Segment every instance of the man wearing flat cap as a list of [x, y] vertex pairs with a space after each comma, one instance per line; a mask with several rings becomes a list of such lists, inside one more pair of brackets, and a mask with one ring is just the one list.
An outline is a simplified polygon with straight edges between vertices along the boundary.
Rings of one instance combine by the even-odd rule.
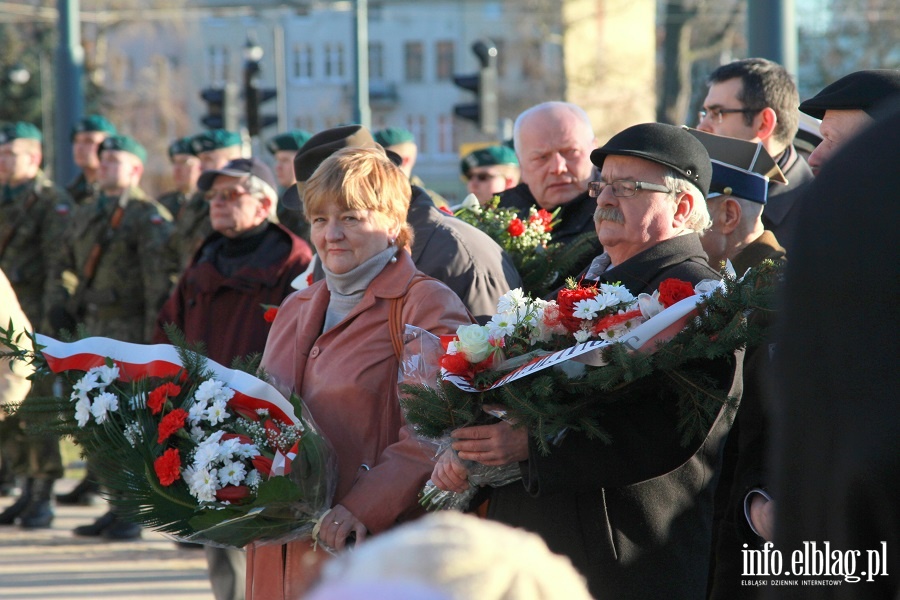
[[[69, 224], [72, 202], [67, 193], [52, 183], [41, 170], [42, 152], [42, 135], [38, 128], [28, 122], [16, 122], [0, 127], [0, 269], [6, 276], [28, 319], [35, 329], [53, 335], [61, 328], [73, 328], [63, 316], [67, 293], [62, 285], [58, 246]], [[52, 435], [40, 434], [16, 415], [4, 415], [0, 420], [0, 459], [12, 477], [18, 477], [23, 484], [18, 500], [0, 514], [0, 525], [18, 524], [25, 528], [49, 527], [54, 517], [51, 502], [53, 485], [63, 474], [58, 438]], [[52, 395], [53, 380], [44, 377], [33, 384], [29, 398]], [[0, 413], [4, 412], [4, 399], [0, 396]]]
[[[521, 279], [508, 255], [486, 234], [474, 227], [437, 209], [426, 191], [414, 185], [407, 220], [414, 230], [414, 237], [411, 249], [412, 259], [420, 271], [443, 282], [458, 295], [475, 318], [483, 323], [490, 319], [496, 311], [496, 303], [504, 293], [521, 285]], [[379, 148], [368, 129], [358, 124], [326, 130], [315, 135], [300, 149], [293, 162], [299, 189], [322, 162], [337, 150], [346, 147]], [[284, 199], [291, 207], [300, 208], [299, 197], [295, 194], [286, 194]]]
[[[734, 407], [724, 405], [702, 435], [696, 435], [683, 446], [673, 409], [675, 393], [657, 382], [644, 402], [608, 404], [602, 425], [611, 437], [609, 444], [571, 430], [544, 456], [529, 432], [505, 423], [464, 428], [451, 433], [458, 458], [493, 465], [519, 463], [523, 481], [491, 490], [487, 517], [541, 534], [552, 551], [566, 555], [586, 578], [594, 597], [619, 599], [704, 598], [707, 584], [713, 504], [721, 448], [733, 418]], [[662, 280], [673, 277], [695, 284], [704, 279], [720, 278], [709, 266], [698, 235], [709, 223], [705, 199], [712, 173], [708, 155], [701, 142], [679, 127], [652, 123], [627, 128], [591, 154], [591, 161], [601, 169], [600, 180], [591, 184], [591, 193], [596, 199], [596, 230], [605, 252], [594, 261], [584, 279], [604, 283], [621, 282], [634, 294], [654, 292]], [[723, 360], [701, 365], [720, 389], [739, 395], [740, 375], [736, 360]], [[431, 477], [438, 486], [456, 491], [465, 481], [465, 468], [445, 452]]]
[[[176, 270], [174, 263], [166, 260], [165, 248], [171, 231], [171, 217], [167, 210], [145, 194], [139, 187], [147, 154], [145, 148], [132, 137], [114, 134], [100, 144], [100, 195], [94, 203], [76, 207], [64, 250], [65, 268], [77, 282], [77, 287], [69, 303], [69, 311], [90, 335], [137, 343], [150, 343], [157, 315], [171, 288]], [[134, 539], [140, 536], [141, 527], [123, 520], [114, 508], [92, 524], [74, 528], [75, 535], [113, 539]]]
[[98, 181], [99, 175], [99, 144], [109, 136], [117, 133], [115, 126], [101, 115], [88, 115], [76, 123], [71, 133], [73, 160], [75, 164], [81, 171], [72, 182], [65, 187], [76, 204], [88, 203], [93, 201], [99, 193]]
[[[312, 134], [302, 129], [295, 129], [290, 131], [276, 135], [266, 143], [266, 148], [273, 156], [275, 161], [274, 172], [278, 185], [279, 198], [283, 196], [286, 190], [294, 186], [296, 182], [293, 165], [293, 159], [299, 149], [308, 141]], [[277, 215], [279, 222], [291, 231], [308, 242], [310, 241], [310, 226], [300, 211], [295, 211], [285, 208], [283, 202], [278, 202]]]
[[900, 70], [885, 70], [858, 71], [847, 75], [827, 86], [816, 95], [800, 104], [800, 111], [821, 120], [820, 130], [823, 140], [809, 156], [809, 163], [815, 175], [834, 153], [873, 122], [880, 108], [890, 99], [900, 97]]
[[[181, 209], [175, 220], [174, 230], [167, 251], [183, 269], [190, 263], [202, 243], [213, 231], [210, 223], [208, 206], [201, 193], [195, 193]], [[191, 138], [191, 147], [200, 162], [200, 170], [204, 171], [220, 169], [231, 160], [243, 157], [243, 143], [239, 133], [221, 129], [214, 129], [199, 134]]]
[[201, 171], [201, 164], [192, 146], [192, 136], [175, 139], [168, 147], [168, 154], [172, 169], [172, 178], [175, 185], [175, 189], [160, 196], [157, 201], [170, 212], [174, 220], [178, 220], [184, 207], [197, 191], [196, 183]]
[[481, 205], [484, 206], [492, 200], [493, 196], [516, 186], [520, 179], [520, 172], [518, 160], [513, 149], [503, 145], [493, 145], [473, 151], [463, 158], [460, 165], [462, 176], [466, 179], [468, 192], [475, 195]]

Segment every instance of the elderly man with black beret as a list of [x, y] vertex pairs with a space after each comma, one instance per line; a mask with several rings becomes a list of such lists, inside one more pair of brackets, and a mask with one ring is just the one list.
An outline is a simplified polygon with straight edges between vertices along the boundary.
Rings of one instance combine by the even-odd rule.
[[[571, 431], [544, 456], [529, 433], [504, 423], [460, 429], [451, 433], [459, 458], [491, 465], [519, 463], [523, 481], [492, 490], [487, 517], [536, 532], [544, 538], [551, 550], [568, 556], [587, 580], [594, 597], [620, 599], [703, 598], [706, 591], [714, 494], [719, 469], [720, 451], [734, 416], [734, 406], [723, 406], [702, 435], [694, 436], [688, 445], [681, 444], [673, 392], [661, 386], [658, 393], [649, 393], [645, 402], [610, 404], [602, 422], [610, 436], [611, 444]], [[689, 132], [674, 126], [653, 123], [637, 125], [620, 132], [591, 154], [591, 161], [601, 169], [600, 179], [588, 187], [596, 202], [596, 230], [605, 252], [594, 260], [584, 279], [600, 283], [621, 282], [633, 293], [653, 292], [665, 278], [675, 277], [692, 283], [719, 277], [709, 266], [698, 235], [710, 223], [705, 198], [710, 184], [711, 166], [707, 151]], [[740, 357], [701, 366], [729, 396], [740, 396]], [[465, 467], [444, 454], [431, 478], [438, 486], [460, 492], [465, 482]]]
[[808, 161], [814, 173], [818, 174], [823, 164], [829, 160], [833, 154], [873, 122], [881, 106], [888, 100], [900, 96], [900, 70], [883, 69], [858, 71], [845, 76], [826, 87], [813, 97], [800, 104], [800, 111], [821, 120], [820, 130], [823, 140], [810, 155]]

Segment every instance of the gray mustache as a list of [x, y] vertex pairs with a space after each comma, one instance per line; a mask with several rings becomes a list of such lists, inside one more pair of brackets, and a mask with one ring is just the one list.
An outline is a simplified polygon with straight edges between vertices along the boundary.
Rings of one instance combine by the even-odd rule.
[[609, 221], [621, 224], [624, 224], [624, 217], [619, 209], [612, 207], [596, 207], [594, 214], [594, 219], [596, 223], [603, 221]]

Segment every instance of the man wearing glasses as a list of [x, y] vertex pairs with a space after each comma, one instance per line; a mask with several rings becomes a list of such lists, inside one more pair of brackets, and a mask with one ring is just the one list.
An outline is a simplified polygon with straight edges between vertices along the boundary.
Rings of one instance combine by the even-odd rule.
[[[647, 392], [647, 402], [610, 404], [603, 423], [613, 442], [607, 443], [570, 430], [545, 456], [527, 430], [502, 423], [454, 430], [452, 447], [463, 461], [472, 460], [495, 466], [519, 462], [523, 480], [492, 490], [487, 517], [541, 534], [551, 550], [567, 556], [585, 577], [593, 597], [641, 599], [705, 597], [709, 562], [714, 490], [720, 465], [720, 452], [734, 416], [734, 407], [724, 406], [704, 434], [683, 445], [671, 411], [674, 401], [671, 391], [660, 386], [658, 393]], [[720, 277], [709, 265], [698, 235], [710, 222], [706, 202], [712, 170], [707, 149], [686, 130], [670, 125], [650, 123], [630, 127], [590, 154], [590, 160], [601, 169], [600, 179], [589, 186], [595, 201], [596, 230], [605, 252], [595, 259], [584, 279], [604, 283], [621, 282], [634, 294], [653, 292], [662, 280], [673, 277], [693, 283]], [[467, 487], [466, 468], [448, 453], [442, 454], [430, 479], [441, 488], [461, 492]], [[739, 359], [710, 362], [702, 366], [731, 397], [740, 396]]]
[[766, 150], [775, 160], [788, 181], [787, 185], [774, 182], [769, 183], [768, 201], [762, 218], [765, 228], [773, 232], [781, 243], [789, 247], [797, 211], [792, 210], [797, 194], [792, 192], [814, 177], [808, 165], [791, 144], [799, 128], [799, 96], [796, 86], [789, 73], [780, 64], [761, 58], [747, 58], [721, 66], [712, 72], [708, 79], [709, 90], [699, 113], [698, 130], [755, 142], [761, 142]]

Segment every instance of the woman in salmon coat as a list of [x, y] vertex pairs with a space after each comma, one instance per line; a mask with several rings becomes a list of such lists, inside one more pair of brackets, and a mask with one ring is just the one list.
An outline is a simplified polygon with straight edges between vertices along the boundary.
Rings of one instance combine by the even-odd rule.
[[[319, 427], [335, 448], [338, 465], [338, 482], [332, 509], [323, 519], [318, 540], [339, 551], [348, 545], [364, 543], [366, 538], [418, 514], [417, 494], [430, 475], [433, 465], [430, 454], [406, 431], [398, 400], [398, 362], [389, 315], [392, 307], [402, 306], [401, 321], [438, 334], [454, 333], [459, 325], [473, 322], [461, 300], [448, 287], [417, 272], [408, 252], [412, 233], [405, 220], [411, 193], [408, 180], [379, 149], [345, 148], [325, 160], [304, 186], [304, 211], [311, 225], [311, 238], [325, 270], [325, 279], [288, 297], [281, 305], [269, 335], [261, 365], [276, 386], [297, 392], [304, 400]], [[312, 582], [325, 552], [313, 551], [309, 540], [284, 545], [248, 546], [247, 598], [251, 600], [299, 599]]]

